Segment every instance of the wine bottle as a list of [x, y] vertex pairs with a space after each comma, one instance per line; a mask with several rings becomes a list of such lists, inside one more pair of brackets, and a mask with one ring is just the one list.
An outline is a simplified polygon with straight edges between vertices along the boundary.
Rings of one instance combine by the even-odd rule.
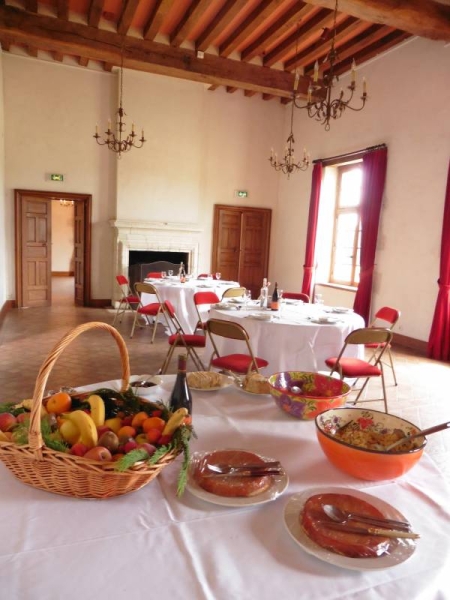
[[184, 265], [183, 261], [182, 263], [181, 261], [179, 273], [180, 281], [181, 283], [185, 283], [186, 281], [186, 273]]
[[275, 285], [274, 290], [272, 295], [272, 299], [270, 308], [274, 311], [279, 310], [279, 298], [278, 293], [277, 282], [275, 282]]
[[187, 355], [183, 354], [178, 356], [178, 369], [176, 378], [169, 402], [169, 409], [173, 412], [180, 408], [186, 408], [191, 415], [192, 413], [192, 396], [188, 384], [186, 375]]

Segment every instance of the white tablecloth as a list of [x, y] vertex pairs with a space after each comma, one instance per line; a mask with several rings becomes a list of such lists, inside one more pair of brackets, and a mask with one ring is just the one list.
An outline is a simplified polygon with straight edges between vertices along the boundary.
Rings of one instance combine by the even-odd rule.
[[[414, 599], [433, 600], [449, 598], [450, 536], [449, 488], [435, 465], [427, 455], [407, 474], [397, 480], [377, 484], [354, 479], [335, 469], [323, 455], [316, 439], [314, 422], [298, 421], [279, 410], [269, 396], [254, 397], [230, 387], [220, 392], [194, 392], [194, 423], [198, 438], [192, 442], [192, 451], [229, 447], [243, 448], [280, 460], [290, 477], [289, 486], [282, 496], [270, 503], [244, 508], [229, 508], [208, 503], [195, 497], [188, 491], [179, 499], [175, 493], [180, 458], [164, 469], [158, 478], [137, 492], [104, 501], [77, 500], [44, 492], [19, 483], [0, 462], [1, 509], [0, 530], [0, 597], [12, 600], [118, 600], [122, 598], [145, 600], [152, 598], [202, 600], [337, 600]], [[331, 565], [308, 554], [294, 542], [285, 529], [283, 511], [291, 495], [318, 486], [341, 486], [359, 489], [389, 503], [402, 512], [421, 536], [413, 554], [407, 561], [385, 570], [354, 571]], [[149, 396], [167, 398], [170, 392], [153, 387]], [[175, 376], [165, 376], [169, 391]]]
[[[223, 281], [193, 280], [189, 280], [183, 284], [179, 282], [179, 278], [163, 280], [154, 280], [148, 279], [144, 281], [151, 283], [155, 286], [162, 301], [169, 300], [174, 306], [178, 318], [183, 328], [186, 333], [193, 333], [195, 327], [198, 321], [198, 317], [193, 298], [195, 293], [201, 291], [212, 291], [216, 293], [220, 299], [227, 288], [240, 286], [237, 282]], [[151, 295], [143, 294], [142, 299], [144, 304], [155, 301]]]
[[[329, 371], [325, 363], [326, 358], [338, 355], [348, 334], [357, 328], [364, 327], [364, 319], [354, 312], [340, 314], [324, 312], [330, 308], [311, 304], [288, 304], [283, 307], [281, 318], [278, 313], [273, 313], [272, 321], [260, 321], [251, 315], [272, 314], [268, 311], [264, 312], [254, 307], [231, 310], [211, 309], [210, 318], [215, 318], [235, 321], [242, 325], [248, 333], [255, 355], [267, 360], [269, 364], [262, 372], [267, 375], [284, 370]], [[244, 347], [243, 343], [214, 336], [220, 355], [243, 351]], [[364, 350], [362, 346], [356, 345], [348, 348], [345, 356], [363, 358]], [[339, 319], [334, 324], [319, 324], [310, 320], [322, 316]], [[210, 340], [208, 339], [203, 362], [207, 366], [213, 349]]]

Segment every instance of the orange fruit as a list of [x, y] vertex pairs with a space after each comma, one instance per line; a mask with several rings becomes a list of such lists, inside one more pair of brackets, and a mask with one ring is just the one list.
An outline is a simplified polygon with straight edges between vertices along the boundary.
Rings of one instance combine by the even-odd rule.
[[142, 411], [134, 415], [131, 422], [131, 426], [135, 428], [140, 428], [144, 420], [146, 420], [149, 416], [146, 412]]
[[122, 426], [118, 431], [117, 434], [119, 438], [124, 437], [133, 438], [136, 434], [136, 430], [134, 427], [125, 425], [126, 426]]
[[146, 435], [147, 439], [148, 442], [153, 444], [157, 442], [160, 438], [161, 437], [161, 433], [160, 429], [152, 428], [147, 431]]
[[69, 394], [65, 392], [59, 392], [49, 397], [45, 406], [48, 413], [59, 414], [70, 411], [72, 402], [71, 398]]
[[164, 428], [166, 424], [166, 423], [162, 418], [158, 417], [150, 417], [143, 421], [142, 426], [144, 432], [148, 432], [151, 429], [158, 429], [161, 433]]

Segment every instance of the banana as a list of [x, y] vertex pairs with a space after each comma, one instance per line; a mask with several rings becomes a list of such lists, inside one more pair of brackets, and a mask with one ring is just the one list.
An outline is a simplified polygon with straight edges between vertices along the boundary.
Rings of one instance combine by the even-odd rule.
[[86, 446], [90, 448], [94, 447], [98, 441], [98, 434], [96, 426], [90, 415], [80, 409], [69, 413], [65, 413], [62, 415], [64, 419], [69, 419], [79, 429], [80, 435], [78, 440]]
[[187, 409], [183, 407], [178, 409], [172, 414], [167, 422], [163, 431], [162, 430], [162, 435], [169, 435], [173, 433], [183, 422], [184, 418], [189, 414]]
[[105, 422], [105, 405], [103, 399], [98, 395], [93, 394], [89, 397], [87, 401], [89, 403], [91, 410], [91, 417], [97, 427], [103, 426]]

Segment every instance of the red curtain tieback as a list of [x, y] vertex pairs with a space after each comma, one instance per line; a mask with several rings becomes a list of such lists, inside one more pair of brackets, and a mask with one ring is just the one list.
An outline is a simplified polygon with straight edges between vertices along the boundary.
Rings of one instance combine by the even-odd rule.
[[315, 267], [314, 266], [310, 267], [312, 266], [308, 266], [304, 265], [303, 268], [308, 271], [312, 271], [310, 272], [314, 271]]

